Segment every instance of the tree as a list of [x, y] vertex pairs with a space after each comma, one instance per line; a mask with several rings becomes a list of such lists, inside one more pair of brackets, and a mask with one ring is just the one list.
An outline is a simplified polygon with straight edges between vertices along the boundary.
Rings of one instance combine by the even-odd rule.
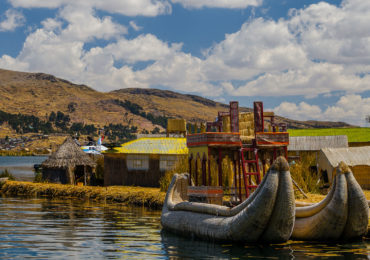
[[153, 134], [159, 134], [160, 133], [160, 129], [157, 127], [156, 127], [150, 132]]
[[49, 119], [50, 122], [54, 122], [56, 118], [56, 115], [54, 111], [53, 110], [50, 114]]
[[77, 103], [73, 102], [70, 102], [68, 105], [68, 111], [71, 113], [75, 111], [77, 106]]

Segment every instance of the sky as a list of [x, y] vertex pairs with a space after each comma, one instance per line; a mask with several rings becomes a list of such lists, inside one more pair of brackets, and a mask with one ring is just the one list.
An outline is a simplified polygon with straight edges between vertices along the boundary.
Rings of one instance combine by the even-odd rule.
[[279, 115], [298, 120], [341, 121], [360, 126], [369, 126], [365, 119], [370, 112], [370, 1], [356, 0], [311, 1], [305, 0], [89, 0], [0, 0], [0, 68], [20, 71], [49, 73], [77, 84], [85, 84], [96, 90], [105, 92], [125, 88], [156, 88], [197, 95], [225, 103], [236, 100], [243, 106], [252, 107], [254, 101], [263, 101], [265, 110], [272, 110]]

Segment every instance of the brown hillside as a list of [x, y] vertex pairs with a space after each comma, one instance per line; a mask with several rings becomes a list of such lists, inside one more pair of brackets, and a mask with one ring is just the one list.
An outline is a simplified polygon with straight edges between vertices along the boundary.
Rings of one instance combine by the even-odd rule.
[[[186, 95], [166, 90], [150, 89], [123, 89], [106, 93], [98, 92], [85, 85], [77, 85], [44, 73], [28, 73], [5, 70], [0, 69], [0, 110], [10, 113], [19, 113], [37, 116], [44, 119], [53, 111], [60, 111], [70, 116], [72, 122], [82, 122], [101, 126], [112, 123], [130, 124], [142, 129], [152, 130], [155, 126], [145, 118], [131, 113], [124, 108], [116, 104], [114, 100], [118, 99], [124, 102], [126, 100], [141, 106], [145, 112], [149, 112], [157, 116], [180, 117], [190, 121], [197, 121], [214, 120], [218, 111], [227, 111], [227, 105], [194, 95]], [[322, 122], [313, 121], [301, 122], [279, 117], [279, 121], [287, 122], [290, 128], [331, 127], [344, 127], [349, 125], [344, 123]], [[250, 111], [250, 108], [242, 108], [242, 111]]]

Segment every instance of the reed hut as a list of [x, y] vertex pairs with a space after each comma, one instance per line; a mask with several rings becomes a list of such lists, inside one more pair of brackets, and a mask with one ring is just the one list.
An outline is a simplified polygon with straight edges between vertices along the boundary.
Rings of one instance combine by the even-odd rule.
[[359, 147], [337, 148], [326, 148], [321, 150], [319, 154], [318, 162], [320, 171], [326, 171], [330, 184], [333, 178], [332, 174], [335, 169], [341, 161], [345, 162], [349, 166], [353, 173], [357, 181], [363, 189], [370, 189], [370, 146], [363, 147]]
[[42, 174], [43, 180], [53, 183], [70, 184], [76, 184], [80, 182], [84, 183], [86, 185], [90, 184], [90, 179], [95, 169], [96, 163], [85, 153], [84, 153], [74, 140], [69, 136], [60, 147], [46, 160], [42, 164]]
[[348, 147], [348, 139], [346, 135], [338, 135], [336, 136], [305, 136], [289, 137], [288, 153], [288, 157], [290, 161], [294, 160], [298, 160], [313, 156], [315, 157], [316, 165], [317, 167], [317, 160], [319, 151], [324, 148], [344, 148]]
[[104, 153], [104, 186], [117, 185], [130, 185], [148, 187], [159, 187], [159, 181], [166, 171], [172, 169], [180, 157], [188, 155], [188, 150], [186, 144], [186, 138], [178, 138], [171, 137], [167, 138], [142, 138], [128, 142], [119, 147], [115, 148], [116, 153]]

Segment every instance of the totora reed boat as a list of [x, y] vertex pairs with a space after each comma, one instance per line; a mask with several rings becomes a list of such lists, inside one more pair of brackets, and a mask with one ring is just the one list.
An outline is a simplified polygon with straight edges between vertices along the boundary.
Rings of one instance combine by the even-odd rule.
[[250, 242], [262, 242], [266, 243], [287, 241], [291, 235], [295, 219], [294, 214], [295, 210], [294, 193], [292, 182], [287, 161], [282, 157], [278, 157], [256, 190], [250, 197], [240, 204], [232, 208], [211, 204], [187, 201], [188, 174], [175, 174], [169, 187], [167, 193], [162, 211], [161, 222], [164, 229], [180, 234], [194, 236], [210, 240], [220, 240]]
[[321, 202], [307, 206], [301, 207], [297, 207], [295, 213], [295, 222], [292, 237], [292, 239], [299, 240], [324, 241], [349, 240], [359, 238], [366, 235], [369, 215], [369, 207], [365, 196], [360, 186], [355, 179], [349, 167], [342, 162], [338, 166], [333, 182], [331, 190], [328, 194]]

